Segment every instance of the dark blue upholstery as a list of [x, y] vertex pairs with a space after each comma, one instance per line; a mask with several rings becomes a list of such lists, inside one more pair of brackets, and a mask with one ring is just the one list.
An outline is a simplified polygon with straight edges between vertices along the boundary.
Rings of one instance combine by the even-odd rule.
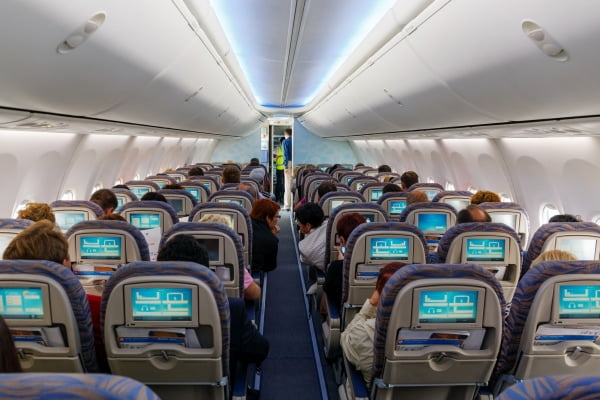
[[497, 397], [496, 400], [586, 400], [600, 399], [600, 375], [581, 376], [575, 375], [566, 375], [564, 376], [548, 376], [525, 380], [508, 388]]
[[80, 200], [58, 200], [51, 203], [50, 207], [54, 209], [59, 208], [70, 207], [74, 207], [85, 208], [91, 210], [95, 213], [96, 217], [100, 217], [104, 214], [104, 210], [97, 204], [90, 201]]
[[26, 219], [0, 218], [0, 229], [5, 230], [9, 230], [20, 231], [25, 229], [34, 223], [33, 221]]

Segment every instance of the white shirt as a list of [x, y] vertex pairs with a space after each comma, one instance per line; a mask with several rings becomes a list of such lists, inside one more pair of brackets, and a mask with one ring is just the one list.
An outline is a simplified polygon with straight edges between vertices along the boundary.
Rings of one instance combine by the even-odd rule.
[[320, 226], [310, 231], [299, 243], [300, 258], [303, 263], [313, 266], [321, 270], [325, 269], [326, 236], [327, 226], [327, 219]]

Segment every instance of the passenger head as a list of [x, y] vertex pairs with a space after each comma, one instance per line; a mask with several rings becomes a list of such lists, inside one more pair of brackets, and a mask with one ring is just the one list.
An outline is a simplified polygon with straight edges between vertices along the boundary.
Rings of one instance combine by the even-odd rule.
[[16, 348], [13, 341], [11, 333], [3, 317], [0, 314], [0, 373], [13, 373], [22, 372], [22, 370]]
[[568, 252], [556, 249], [557, 250], [548, 250], [543, 252], [535, 259], [531, 262], [530, 269], [536, 265], [541, 262], [546, 261], [576, 261], [577, 259], [573, 254]]
[[485, 202], [500, 202], [501, 200], [499, 195], [491, 191], [481, 190], [480, 190], [471, 196], [471, 204], [479, 204]]
[[253, 185], [243, 184], [245, 183], [241, 183], [235, 187], [239, 190], [244, 191], [248, 193], [252, 196], [253, 199], [258, 199], [258, 193], [256, 189]]
[[164, 185], [162, 189], [177, 189], [182, 190], [184, 189], [182, 185], [178, 183], [172, 183]]
[[292, 136], [292, 129], [288, 128], [287, 127], [284, 131], [284, 137], [287, 138]]
[[166, 242], [162, 248], [160, 249], [157, 257], [157, 261], [184, 261], [193, 262], [209, 267], [209, 256], [206, 247], [198, 242], [193, 236], [187, 235], [176, 235]]
[[224, 215], [220, 214], [204, 214], [198, 222], [217, 223], [224, 225], [231, 229], [235, 229], [234, 228], [232, 221]]
[[413, 184], [418, 183], [418, 176], [416, 172], [412, 171], [406, 171], [400, 176], [401, 186], [401, 187], [403, 191], [407, 191]]
[[581, 222], [581, 220], [574, 216], [570, 214], [559, 214], [551, 217], [548, 222]]
[[366, 218], [362, 215], [357, 213], [345, 213], [338, 221], [336, 227], [337, 233], [340, 238], [345, 243], [352, 232], [359, 225], [367, 222]]
[[99, 205], [103, 210], [105, 214], [109, 214], [113, 212], [118, 206], [118, 201], [116, 196], [111, 190], [107, 189], [101, 189], [91, 194], [90, 201], [95, 203]]
[[429, 202], [429, 198], [427, 196], [425, 192], [418, 190], [415, 190], [408, 192], [406, 200], [407, 204], [408, 205], [416, 203], [420, 203]]
[[259, 159], [255, 157], [253, 158], [251, 158], [250, 161], [249, 165], [252, 166], [256, 166], [260, 165]]
[[163, 202], [168, 203], [168, 202], [164, 195], [161, 194], [157, 192], [146, 192], [140, 200], [143, 201], [159, 201]]
[[230, 183], [240, 183], [241, 178], [241, 174], [239, 169], [236, 167], [232, 166], [228, 166], [223, 169], [222, 176], [222, 182], [223, 184]]
[[492, 222], [492, 220], [490, 216], [487, 212], [486, 210], [479, 206], [474, 204], [472, 204], [466, 207], [466, 208], [469, 212], [473, 220], [473, 222]]
[[114, 189], [123, 189], [130, 190], [130, 189], [127, 185], [123, 184], [118, 184], [111, 187]]
[[188, 177], [193, 176], [204, 176], [204, 171], [202, 168], [198, 167], [192, 167], [188, 172]]
[[402, 192], [402, 191], [401, 187], [393, 183], [388, 183], [383, 187], [382, 192], [383, 193], [398, 192]]
[[265, 176], [265, 171], [263, 168], [259, 167], [260, 168], [255, 168], [249, 173], [249, 177], [260, 185], [261, 186]]
[[400, 262], [391, 262], [382, 267], [379, 272], [376, 284], [375, 290], [381, 294], [383, 288], [391, 276], [398, 270], [407, 264]]
[[68, 244], [66, 238], [54, 224], [47, 220], [40, 220], [19, 233], [9, 244], [6, 248], [3, 255], [3, 259], [28, 259], [49, 260], [63, 265], [70, 268], [68, 249]]
[[460, 224], [475, 222], [472, 217], [470, 212], [466, 208], [461, 210], [457, 213], [456, 225]]
[[127, 222], [127, 221], [124, 217], [119, 214], [115, 213], [110, 213], [112, 214], [106, 214], [98, 218], [98, 220], [113, 220]]
[[35, 222], [39, 221], [43, 219], [49, 220], [50, 222], [55, 223], [55, 217], [54, 213], [52, 209], [48, 204], [44, 203], [28, 203], [25, 209], [19, 211], [17, 217], [17, 218], [22, 219], [27, 219]]
[[318, 204], [309, 202], [304, 204], [298, 208], [295, 214], [296, 219], [302, 233], [308, 233], [312, 229], [319, 227], [323, 222], [324, 218], [324, 214], [322, 209]]
[[317, 192], [319, 199], [323, 197], [326, 193], [332, 192], [336, 192], [337, 191], [337, 187], [333, 181], [324, 181], [318, 186], [317, 191]]
[[267, 218], [272, 219], [276, 218], [278, 214], [280, 207], [277, 203], [269, 199], [257, 199], [254, 203], [250, 216], [252, 219], [260, 221], [268, 222]]
[[378, 171], [379, 173], [386, 172], [392, 172], [391, 166], [384, 164], [378, 167]]
[[354, 168], [355, 169], [360, 168], [358, 167], [363, 167], [366, 165], [363, 163], [357, 163]]

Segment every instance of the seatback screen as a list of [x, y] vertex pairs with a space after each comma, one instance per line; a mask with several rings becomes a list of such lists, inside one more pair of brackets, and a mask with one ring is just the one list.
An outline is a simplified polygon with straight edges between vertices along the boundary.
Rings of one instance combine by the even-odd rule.
[[419, 294], [418, 317], [418, 323], [475, 323], [477, 319], [478, 301], [478, 291], [470, 291], [465, 290], [459, 291], [428, 291], [424, 290]]
[[345, 203], [351, 203], [354, 201], [348, 200], [331, 200], [331, 211], [335, 210], [337, 207]]
[[558, 313], [560, 319], [600, 319], [600, 285], [584, 285], [562, 284], [558, 286]]
[[456, 211], [459, 211], [466, 208], [470, 203], [470, 199], [446, 199], [448, 200], [444, 200], [444, 203], [451, 205]]
[[234, 199], [220, 198], [215, 200], [217, 201], [215, 202], [228, 203], [233, 203], [243, 206], [243, 201], [239, 199]]
[[29, 320], [44, 319], [45, 312], [42, 289], [38, 287], [0, 287], [0, 314], [9, 319], [24, 319]]
[[370, 238], [370, 260], [409, 260], [410, 238], [400, 238], [390, 237], [386, 238], [383, 237], [379, 238]]
[[131, 290], [131, 297], [132, 317], [134, 321], [191, 321], [193, 309], [192, 296], [192, 289], [183, 287], [155, 288], [139, 288], [133, 287]]
[[573, 254], [578, 260], [594, 260], [596, 251], [596, 239], [579, 238], [571, 237], [560, 237], [556, 239], [556, 248], [560, 250], [566, 251]]
[[186, 191], [191, 194], [194, 198], [194, 199], [198, 200], [199, 198], [199, 189], [193, 188], [185, 188]]
[[466, 261], [471, 262], [479, 262], [483, 261], [488, 262], [505, 262], [505, 250], [506, 241], [503, 239], [491, 239], [465, 238], [466, 246]]
[[158, 213], [129, 213], [129, 223], [139, 229], [144, 229], [161, 228], [161, 215]]
[[197, 238], [197, 241], [201, 244], [206, 248], [208, 252], [209, 260], [215, 262], [220, 261], [219, 243], [219, 239], [215, 238]]
[[518, 229], [517, 228], [517, 215], [515, 214], [508, 214], [490, 213], [490, 216], [492, 220], [492, 222], [498, 223], [502, 223], [509, 226], [514, 230]]
[[80, 258], [83, 260], [120, 260], [122, 257], [122, 236], [109, 236], [96, 235], [92, 236], [80, 236]]
[[61, 230], [65, 231], [69, 229], [74, 225], [80, 222], [86, 221], [87, 217], [86, 213], [82, 212], [67, 212], [55, 211], [55, 219], [57, 224]]
[[135, 194], [138, 199], [141, 199], [146, 193], [150, 192], [150, 189], [146, 187], [131, 187], [130, 190]]
[[389, 202], [389, 214], [392, 215], [400, 215], [405, 208], [406, 208], [407, 204], [405, 200], [395, 200]]
[[417, 225], [420, 230], [424, 233], [428, 233], [441, 234], [445, 233], [447, 229], [447, 214], [443, 213], [419, 213], [417, 216]]
[[210, 191], [211, 189], [211, 184], [207, 182], [205, 182], [201, 184], [206, 188], [206, 189]]
[[383, 192], [383, 190], [381, 189], [375, 189], [371, 191], [370, 198], [371, 201], [377, 201], [382, 196]]
[[117, 200], [118, 204], [117, 208], [121, 208], [125, 203], [125, 198], [121, 196], [117, 196]]
[[181, 213], [185, 210], [184, 209], [183, 199], [175, 198], [167, 198], [167, 202], [172, 206], [177, 213]]

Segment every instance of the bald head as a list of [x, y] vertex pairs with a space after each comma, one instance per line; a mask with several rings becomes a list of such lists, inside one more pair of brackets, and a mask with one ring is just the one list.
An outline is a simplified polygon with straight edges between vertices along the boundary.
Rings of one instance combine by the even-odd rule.
[[492, 221], [490, 216], [485, 209], [477, 205], [471, 204], [466, 209], [469, 213], [472, 219], [472, 222], [490, 222]]
[[407, 198], [406, 199], [407, 205], [418, 203], [429, 202], [429, 200], [425, 192], [418, 190], [413, 190], [407, 194]]

